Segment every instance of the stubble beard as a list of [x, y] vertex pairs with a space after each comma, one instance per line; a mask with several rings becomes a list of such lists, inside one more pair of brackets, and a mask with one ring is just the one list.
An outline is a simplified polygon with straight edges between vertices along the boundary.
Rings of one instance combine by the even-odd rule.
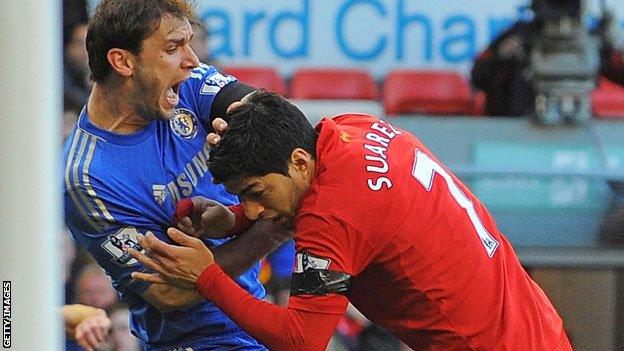
[[140, 72], [134, 76], [135, 89], [132, 95], [132, 100], [134, 103], [134, 110], [137, 115], [148, 121], [168, 121], [172, 116], [172, 114], [166, 114], [160, 107], [160, 95], [157, 90], [159, 85], [156, 79], [152, 79], [144, 78], [144, 75]]

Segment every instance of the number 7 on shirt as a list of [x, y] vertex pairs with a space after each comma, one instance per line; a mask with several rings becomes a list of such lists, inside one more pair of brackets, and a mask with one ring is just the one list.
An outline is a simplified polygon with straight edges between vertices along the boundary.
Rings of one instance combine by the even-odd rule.
[[426, 154], [416, 148], [412, 175], [427, 191], [431, 191], [435, 174], [439, 174], [445, 181], [451, 194], [460, 207], [465, 210], [483, 245], [489, 257], [492, 258], [499, 245], [499, 243], [488, 231], [483, 224], [476, 211], [473, 203], [461, 190], [456, 184], [448, 172]]

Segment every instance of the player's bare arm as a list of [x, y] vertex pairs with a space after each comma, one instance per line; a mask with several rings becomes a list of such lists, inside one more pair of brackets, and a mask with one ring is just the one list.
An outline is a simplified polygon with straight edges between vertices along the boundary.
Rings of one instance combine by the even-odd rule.
[[214, 259], [225, 273], [234, 278], [238, 276], [248, 269], [255, 263], [283, 244], [286, 240], [290, 239], [294, 236], [294, 232], [291, 227], [285, 225], [281, 222], [269, 220], [259, 220], [254, 223], [250, 229], [231, 240], [219, 246], [210, 249], [214, 256]]
[[[216, 261], [228, 275], [235, 278], [251, 267], [254, 263], [267, 255], [293, 236], [294, 232], [290, 226], [283, 222], [269, 220], [251, 221], [245, 217], [243, 210], [240, 206], [225, 206], [215, 201], [200, 197], [194, 197], [176, 209], [178, 229], [191, 236], [198, 238], [206, 237], [213, 238], [229, 237], [235, 235], [233, 239], [217, 247], [211, 248]], [[237, 207], [238, 214], [234, 215], [231, 208]]]
[[134, 258], [157, 273], [151, 274], [133, 273], [133, 278], [159, 284], [169, 284], [181, 287], [198, 290], [222, 309], [242, 327], [264, 343], [272, 350], [319, 350], [324, 349], [342, 314], [331, 314], [317, 313], [281, 307], [252, 297], [233, 281], [227, 277], [214, 261], [210, 251], [200, 240], [186, 235], [172, 227], [167, 234], [181, 246], [167, 244], [152, 235], [140, 238], [141, 245], [146, 247], [146, 255], [133, 250], [128, 251]]
[[[224, 244], [209, 250], [200, 240], [187, 235], [175, 228], [169, 228], [167, 233], [173, 241], [179, 244], [188, 243], [194, 243], [195, 246], [190, 246], [187, 250], [202, 248], [210, 252], [210, 260], [205, 254], [200, 262], [217, 262], [224, 272], [233, 277], [237, 277], [257, 261], [271, 252], [293, 236], [292, 228], [287, 227], [283, 223], [269, 220], [259, 220], [249, 230]], [[180, 247], [168, 245], [149, 232], [148, 235], [139, 237], [139, 243], [153, 259], [146, 256], [134, 250], [130, 250], [131, 255], [136, 255], [140, 257], [139, 262], [147, 260], [151, 263], [161, 263], [169, 259], [182, 259], [184, 252]], [[135, 273], [134, 278], [162, 284], [170, 283], [161, 277], [156, 280], [141, 279], [147, 277], [156, 277], [147, 273]], [[186, 284], [170, 284], [185, 289], [194, 290], [194, 280], [187, 279]], [[195, 278], [202, 272], [190, 269], [186, 272], [189, 277], [191, 272], [195, 272]], [[144, 264], [150, 268], [160, 272], [148, 264]], [[157, 258], [160, 254], [164, 255], [162, 259]], [[185, 254], [194, 255], [195, 253], [188, 252]], [[173, 254], [183, 255], [178, 257]], [[188, 238], [194, 239], [192, 242]]]
[[198, 238], [206, 237], [211, 238], [220, 238], [232, 236], [232, 232], [236, 224], [236, 216], [228, 207], [216, 201], [199, 196], [187, 200], [183, 200], [179, 202], [174, 215], [174, 219], [177, 223], [177, 227], [185, 233], [191, 236]]

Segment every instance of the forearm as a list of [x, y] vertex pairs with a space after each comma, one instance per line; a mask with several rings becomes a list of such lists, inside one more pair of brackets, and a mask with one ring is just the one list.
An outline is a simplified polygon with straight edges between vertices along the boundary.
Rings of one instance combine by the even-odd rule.
[[321, 314], [280, 307], [255, 298], [238, 286], [235, 282], [228, 278], [218, 266], [213, 264], [205, 270], [198, 280], [198, 289], [202, 295], [210, 300], [221, 309], [242, 328], [272, 350], [324, 350], [341, 316], [340, 314]]
[[271, 221], [257, 221], [249, 230], [220, 246], [211, 248], [215, 260], [223, 270], [225, 272], [232, 277], [237, 277], [247, 270], [254, 264], [292, 237], [294, 233]]

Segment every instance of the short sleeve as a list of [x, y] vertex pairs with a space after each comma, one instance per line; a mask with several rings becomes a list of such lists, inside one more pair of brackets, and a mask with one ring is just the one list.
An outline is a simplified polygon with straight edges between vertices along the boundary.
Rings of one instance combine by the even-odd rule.
[[216, 116], [211, 116], [211, 108], [217, 94], [227, 85], [238, 80], [235, 77], [218, 72], [214, 67], [202, 64], [200, 66], [192, 70], [190, 78], [180, 85], [179, 92], [182, 106], [193, 111], [204, 126], [210, 126], [211, 119]]

